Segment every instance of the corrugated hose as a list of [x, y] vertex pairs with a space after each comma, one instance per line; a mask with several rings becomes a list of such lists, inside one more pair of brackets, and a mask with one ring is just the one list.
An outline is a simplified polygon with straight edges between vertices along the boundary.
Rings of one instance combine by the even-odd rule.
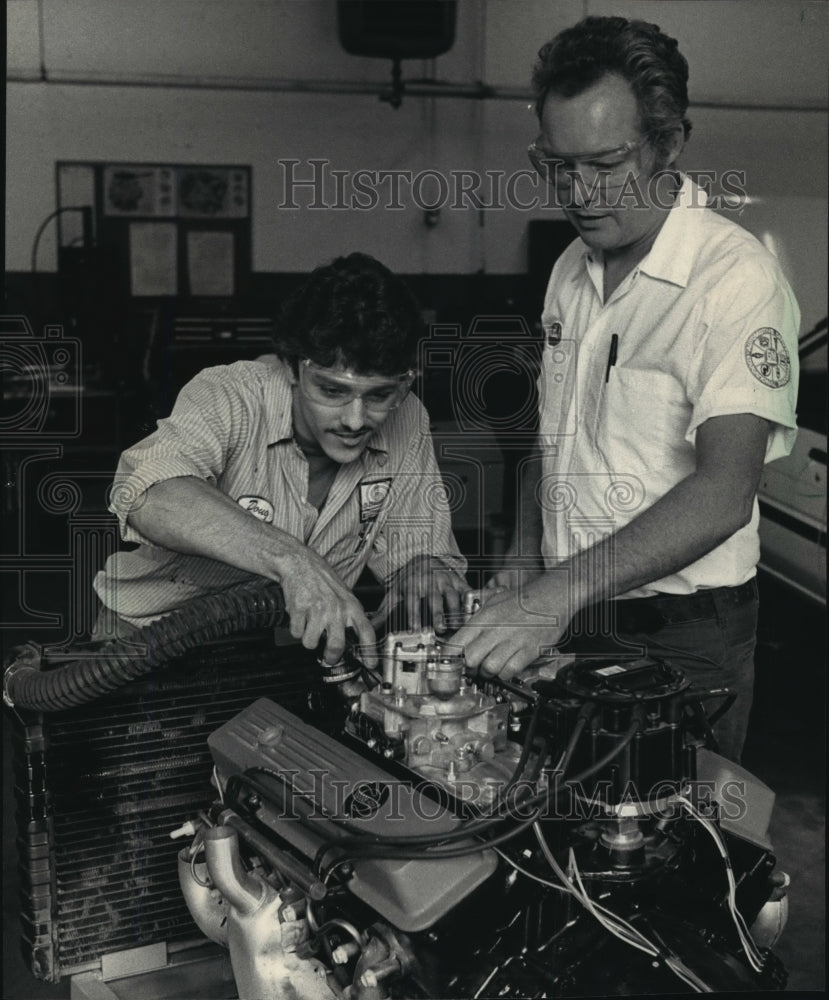
[[223, 591], [195, 598], [178, 609], [142, 628], [127, 639], [116, 638], [78, 651], [78, 657], [57, 665], [50, 665], [40, 646], [28, 642], [13, 651], [11, 661], [4, 669], [3, 700], [10, 707], [45, 712], [56, 712], [90, 702], [155, 669], [162, 667], [197, 646], [235, 633], [284, 625], [288, 619], [281, 587], [274, 582], [258, 579], [233, 586]]

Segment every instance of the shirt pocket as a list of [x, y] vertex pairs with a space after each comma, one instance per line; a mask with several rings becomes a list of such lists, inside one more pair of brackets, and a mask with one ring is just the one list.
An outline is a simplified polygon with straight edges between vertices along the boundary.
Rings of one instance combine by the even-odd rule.
[[671, 375], [653, 370], [640, 370], [614, 365], [605, 384], [597, 423], [596, 440], [611, 469], [617, 472], [631, 472], [670, 467], [687, 474], [689, 458], [693, 465], [693, 448], [684, 438], [691, 418], [692, 408], [681, 383]]

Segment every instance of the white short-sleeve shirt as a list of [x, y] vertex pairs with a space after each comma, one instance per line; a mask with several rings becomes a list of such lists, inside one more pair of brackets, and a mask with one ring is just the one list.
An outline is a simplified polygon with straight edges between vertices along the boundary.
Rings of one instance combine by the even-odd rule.
[[[695, 469], [696, 429], [710, 417], [750, 412], [771, 422], [766, 458], [767, 462], [790, 452], [796, 432], [798, 306], [774, 256], [749, 232], [706, 207], [706, 194], [687, 177], [649, 253], [603, 304], [603, 260], [577, 238], [556, 263], [548, 285], [542, 317], [545, 341], [540, 379], [540, 440], [544, 467], [538, 489], [544, 524], [542, 555], [550, 567], [601, 541], [640, 514]], [[739, 585], [754, 575], [759, 555], [757, 499], [750, 522], [691, 566], [622, 596], [648, 596], [657, 593], [690, 593], [702, 588]]]
[[202, 594], [214, 592], [250, 578], [250, 574], [213, 559], [181, 554], [153, 544], [127, 522], [127, 516], [153, 484], [176, 477], [194, 476], [214, 484], [250, 514], [285, 531], [325, 558], [347, 586], [352, 587], [366, 565], [383, 582], [415, 555], [435, 555], [462, 574], [467, 567], [452, 533], [450, 513], [433, 449], [427, 413], [417, 397], [410, 395], [370, 437], [368, 447], [356, 461], [341, 466], [320, 511], [308, 502], [308, 462], [293, 437], [291, 383], [283, 363], [240, 362], [203, 370], [183, 388], [169, 417], [159, 421], [157, 431], [124, 452], [117, 469], [110, 510], [118, 516], [124, 540], [139, 544], [135, 550], [115, 552], [93, 582], [101, 602], [132, 624], [143, 625]]

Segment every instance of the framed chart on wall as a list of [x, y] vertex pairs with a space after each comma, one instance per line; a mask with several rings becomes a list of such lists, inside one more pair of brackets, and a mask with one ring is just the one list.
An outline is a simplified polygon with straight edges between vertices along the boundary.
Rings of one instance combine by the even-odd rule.
[[[229, 298], [246, 293], [251, 269], [251, 168], [244, 165], [220, 165], [62, 161], [57, 164], [58, 207], [92, 207], [94, 223], [93, 242], [115, 256], [122, 294], [138, 298]], [[60, 250], [76, 247], [83, 237], [76, 212], [59, 215]]]

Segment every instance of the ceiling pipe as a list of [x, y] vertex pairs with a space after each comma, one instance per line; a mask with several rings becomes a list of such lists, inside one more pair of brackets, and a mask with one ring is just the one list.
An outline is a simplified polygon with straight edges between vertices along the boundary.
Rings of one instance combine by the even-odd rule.
[[[341, 95], [373, 95], [389, 103], [394, 97], [393, 89], [387, 82], [369, 81], [292, 80], [268, 78], [176, 76], [108, 73], [94, 74], [46, 70], [42, 72], [11, 71], [7, 76], [7, 83], [40, 84], [70, 86], [99, 86], [170, 89]], [[533, 101], [533, 94], [528, 88], [488, 85], [480, 82], [468, 84], [413, 79], [401, 81], [403, 97], [434, 98], [455, 98], [475, 100], [494, 100]], [[728, 110], [790, 112], [827, 112], [829, 106], [816, 104], [752, 104], [724, 101], [691, 101], [690, 107]]]
[[[123, 87], [304, 93], [376, 95], [382, 99], [392, 96], [392, 87], [383, 81], [313, 80], [294, 80], [267, 78], [179, 76], [105, 73], [98, 74], [65, 72], [30, 73], [13, 71], [6, 76], [7, 82], [81, 86], [114, 86]], [[444, 83], [421, 80], [401, 81], [405, 96], [422, 97], [456, 97], [472, 99], [528, 99], [532, 94], [523, 88], [495, 88], [481, 83], [469, 84]]]

